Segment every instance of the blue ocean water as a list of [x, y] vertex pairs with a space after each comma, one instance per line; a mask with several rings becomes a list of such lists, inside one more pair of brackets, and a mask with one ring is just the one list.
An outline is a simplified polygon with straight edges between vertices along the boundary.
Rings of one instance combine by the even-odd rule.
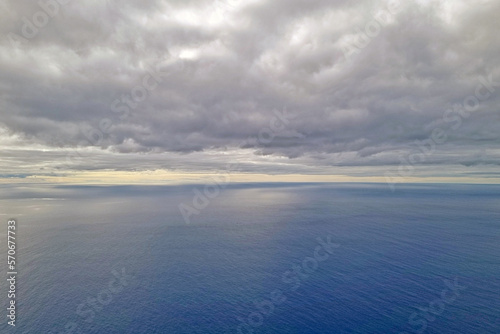
[[186, 223], [179, 210], [179, 203], [192, 204], [195, 186], [105, 186], [1, 185], [0, 204], [3, 223], [2, 253], [6, 254], [6, 220], [16, 217], [18, 244], [17, 315], [15, 330], [7, 325], [6, 264], [0, 265], [0, 303], [4, 313], [0, 327], [2, 333], [382, 333], [500, 333], [500, 185], [452, 185], [442, 184], [398, 185], [394, 193], [384, 184], [232, 184], [223, 190]]

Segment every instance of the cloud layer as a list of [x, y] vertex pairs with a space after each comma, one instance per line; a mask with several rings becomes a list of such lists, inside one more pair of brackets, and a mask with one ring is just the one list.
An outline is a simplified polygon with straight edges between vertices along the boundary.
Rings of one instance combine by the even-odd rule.
[[89, 1], [83, 2], [43, 0], [39, 3], [11, 1], [2, 3], [0, 58], [0, 137], [3, 157], [0, 174], [37, 174], [96, 169], [127, 170], [167, 169], [194, 172], [213, 172], [231, 161], [240, 162], [242, 172], [276, 174], [333, 174], [413, 176], [408, 167], [427, 177], [443, 175], [493, 177], [500, 162], [500, 78], [499, 1], [340, 1], [312, 0], [136, 1]]

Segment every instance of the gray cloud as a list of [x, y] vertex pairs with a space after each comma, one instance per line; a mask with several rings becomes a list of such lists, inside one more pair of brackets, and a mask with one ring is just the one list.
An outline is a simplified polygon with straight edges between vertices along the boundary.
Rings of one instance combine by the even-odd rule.
[[[500, 82], [498, 23], [499, 1], [436, 1], [428, 4], [424, 1], [401, 2], [393, 14], [386, 11], [395, 1], [314, 1], [292, 0], [254, 1], [237, 0], [215, 1], [136, 1], [73, 2], [48, 8], [57, 9], [40, 28], [35, 25], [36, 15], [43, 9], [35, 2], [6, 1], [2, 6], [0, 53], [0, 138], [4, 142], [1, 174], [12, 172], [12, 161], [24, 166], [17, 174], [61, 171], [103, 169], [136, 170], [159, 168], [199, 171], [217, 170], [230, 159], [239, 159], [244, 151], [243, 168], [246, 172], [327, 174], [340, 171], [357, 175], [356, 167], [365, 175], [380, 175], [401, 165], [401, 156], [408, 157], [418, 148], [417, 142], [430, 139], [435, 128], [446, 129], [447, 138], [431, 155], [416, 163], [427, 176], [427, 166], [466, 166], [468, 172], [489, 173], [489, 166], [498, 166], [500, 159], [499, 84], [482, 88], [479, 93], [489, 95], [466, 118], [457, 111], [445, 112], [455, 105], [470, 102], [480, 84], [489, 77], [495, 83]], [[259, 133], [269, 125], [274, 111], [285, 109], [294, 117], [272, 141], [258, 141]], [[76, 149], [88, 151], [85, 161], [66, 162], [65, 156]], [[370, 37], [365, 35], [369, 22], [379, 22], [380, 32]], [[356, 52], [346, 58], [346, 48], [357, 44]], [[33, 36], [22, 36], [28, 30]]]

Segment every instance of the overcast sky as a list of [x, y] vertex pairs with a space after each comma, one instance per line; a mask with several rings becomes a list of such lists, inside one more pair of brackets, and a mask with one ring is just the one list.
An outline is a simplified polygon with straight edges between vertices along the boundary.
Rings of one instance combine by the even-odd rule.
[[64, 0], [19, 1], [9, 0], [0, 2], [0, 149], [0, 182], [36, 179], [67, 181], [78, 175], [92, 175], [92, 180], [106, 180], [106, 174], [162, 180], [171, 175], [206, 174], [228, 169], [236, 175], [276, 176], [295, 175], [297, 180], [339, 180], [448, 180], [478, 182], [500, 182], [500, 156], [500, 1], [423, 1], [273, 0], [68, 1]]

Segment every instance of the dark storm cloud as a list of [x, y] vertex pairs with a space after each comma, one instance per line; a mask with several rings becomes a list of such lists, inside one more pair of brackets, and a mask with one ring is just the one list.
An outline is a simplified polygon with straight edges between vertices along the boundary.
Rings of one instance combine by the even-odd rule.
[[[447, 137], [420, 165], [451, 165], [474, 166], [498, 164], [500, 138], [499, 95], [500, 89], [499, 1], [414, 1], [314, 1], [292, 0], [256, 1], [233, 0], [221, 1], [90, 1], [84, 2], [44, 0], [37, 2], [6, 1], [2, 6], [0, 57], [0, 132], [5, 144], [5, 157], [32, 168], [88, 169], [113, 168], [128, 170], [171, 167], [198, 170], [217, 168], [240, 149], [253, 155], [252, 160], [243, 164], [248, 171], [272, 173], [287, 172], [325, 173], [333, 167], [350, 166], [398, 166], [401, 156], [409, 158], [420, 142], [430, 139], [435, 128], [445, 129]], [[268, 128], [276, 112], [286, 109], [292, 117], [271, 140], [259, 140], [259, 133]], [[77, 148], [89, 147], [90, 156], [84, 164], [74, 162], [69, 165], [53, 161]], [[457, 105], [468, 106], [471, 112], [461, 112]], [[481, 97], [476, 107], [472, 98], [479, 93]]]

